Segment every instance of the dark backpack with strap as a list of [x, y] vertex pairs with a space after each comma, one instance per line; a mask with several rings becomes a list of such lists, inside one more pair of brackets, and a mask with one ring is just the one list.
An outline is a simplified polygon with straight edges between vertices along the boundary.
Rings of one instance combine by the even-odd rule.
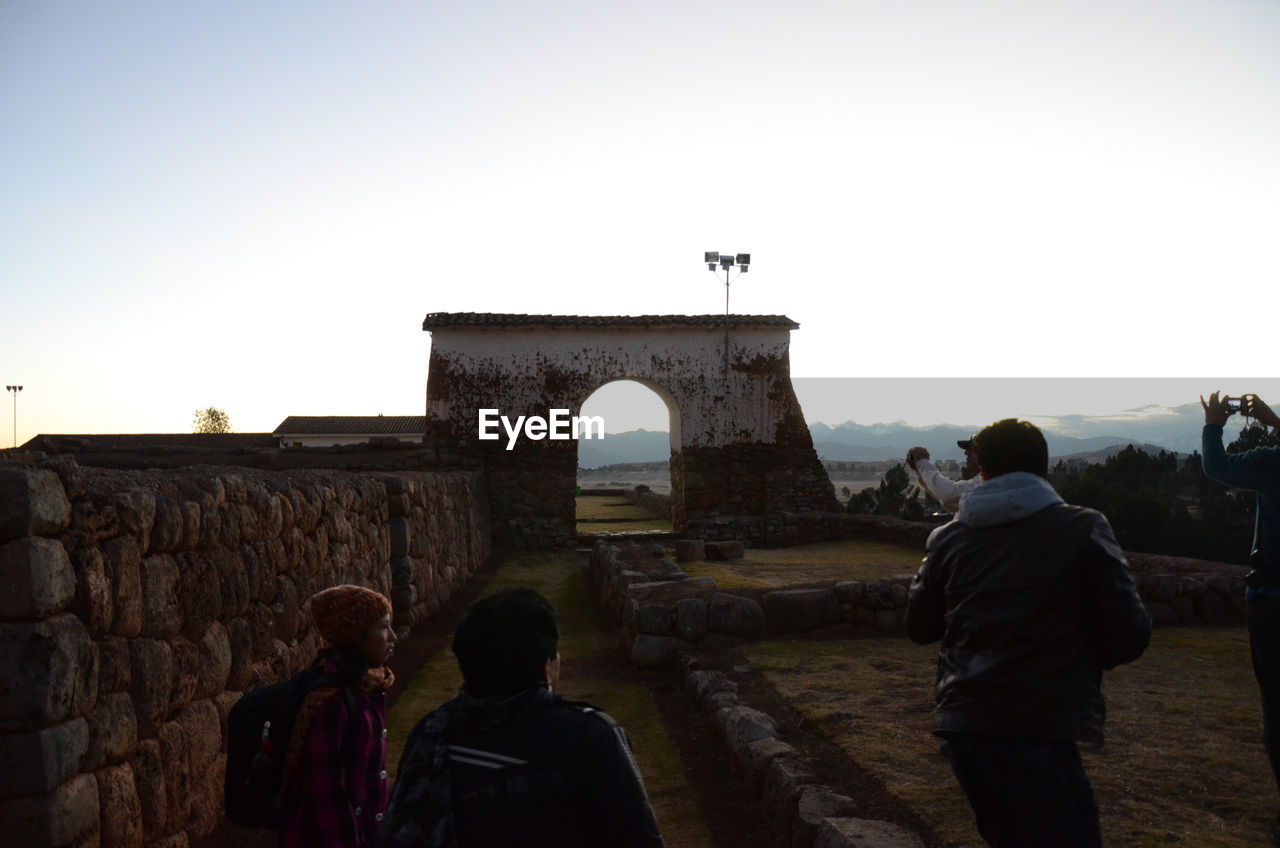
[[283, 783], [285, 760], [298, 712], [307, 694], [318, 688], [337, 687], [347, 703], [349, 717], [354, 721], [357, 710], [354, 692], [316, 666], [312, 666], [279, 683], [261, 687], [244, 695], [229, 711], [227, 723], [227, 755], [225, 779], [225, 812], [230, 821], [242, 827], [278, 829], [284, 825], [296, 800], [277, 806], [275, 802]]

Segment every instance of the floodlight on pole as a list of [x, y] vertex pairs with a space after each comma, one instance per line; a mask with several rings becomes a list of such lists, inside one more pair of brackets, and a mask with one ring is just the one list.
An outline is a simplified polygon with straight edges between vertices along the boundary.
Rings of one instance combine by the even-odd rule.
[[7, 385], [5, 389], [13, 394], [13, 434], [14, 448], [17, 448], [16, 433], [16, 404], [18, 393], [23, 390], [23, 385]]
[[709, 271], [716, 272], [721, 269], [725, 275], [726, 300], [724, 338], [724, 371], [727, 378], [729, 367], [729, 300], [731, 276], [731, 272], [736, 264], [739, 274], [748, 272], [751, 261], [751, 254], [741, 253], [735, 255], [727, 254], [722, 254], [717, 251], [704, 252], [704, 261], [707, 265]]

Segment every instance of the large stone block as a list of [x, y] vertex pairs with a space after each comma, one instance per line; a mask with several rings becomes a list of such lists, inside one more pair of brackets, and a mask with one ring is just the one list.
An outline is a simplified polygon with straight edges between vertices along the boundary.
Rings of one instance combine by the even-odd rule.
[[97, 641], [99, 661], [99, 695], [103, 695], [127, 690], [130, 686], [132, 670], [127, 638], [116, 636], [107, 636]]
[[918, 835], [890, 822], [850, 818], [832, 818], [823, 819], [819, 827], [813, 848], [924, 848], [924, 844]]
[[120, 522], [123, 528], [138, 539], [141, 550], [145, 552], [149, 547], [151, 530], [154, 524], [156, 512], [156, 498], [154, 494], [144, 489], [133, 489], [113, 495], [113, 502]]
[[638, 633], [661, 636], [669, 634], [672, 624], [672, 616], [665, 606], [651, 604], [640, 607], [634, 618], [633, 624]]
[[178, 714], [176, 721], [182, 730], [190, 768], [193, 776], [202, 775], [215, 762], [223, 744], [223, 738], [221, 720], [217, 706], [212, 700], [200, 700], [192, 703]]
[[669, 607], [686, 598], [695, 598], [705, 602], [709, 601], [716, 591], [717, 586], [713, 578], [705, 577], [676, 581], [647, 582], [646, 576], [642, 575], [638, 578], [644, 582], [634, 582], [627, 587], [627, 596], [642, 606], [654, 604]]
[[840, 620], [840, 605], [836, 593], [830, 589], [798, 589], [770, 592], [764, 595], [761, 602], [766, 618], [768, 632], [775, 634], [802, 632], [838, 624]]
[[99, 547], [77, 548], [72, 557], [77, 583], [73, 611], [80, 617], [93, 637], [100, 637], [109, 632], [114, 616], [114, 600], [111, 581], [106, 572], [105, 558]]
[[179, 573], [179, 602], [182, 618], [181, 634], [192, 641], [199, 641], [211, 623], [219, 617], [222, 611], [222, 588], [218, 573], [209, 558], [202, 552], [192, 552], [177, 555], [176, 559]]
[[54, 540], [35, 537], [23, 537], [0, 546], [0, 572], [5, 584], [0, 594], [0, 619], [13, 620], [34, 620], [43, 619], [62, 611], [68, 607], [74, 598], [76, 589], [76, 576], [66, 551], [60, 543]]
[[46, 794], [5, 800], [0, 800], [0, 821], [4, 826], [3, 836], [5, 844], [25, 848], [97, 848], [99, 844], [99, 794], [96, 777], [91, 774], [80, 774]]
[[766, 626], [765, 614], [759, 603], [750, 598], [717, 592], [711, 598], [708, 613], [708, 627], [711, 632], [747, 638], [757, 638], [764, 635]]
[[774, 760], [787, 757], [794, 758], [798, 755], [795, 748], [775, 737], [767, 737], [748, 744], [746, 758], [740, 763], [749, 799], [756, 799], [763, 789], [768, 770]]
[[181, 629], [182, 620], [179, 599], [179, 573], [176, 561], [170, 554], [156, 554], [141, 560], [140, 569], [142, 612], [140, 635], [147, 638], [167, 639], [177, 634]]
[[71, 506], [58, 475], [50, 470], [13, 467], [0, 467], [0, 543], [26, 536], [43, 536], [52, 535], [65, 529], [71, 520]]
[[187, 734], [176, 720], [164, 724], [159, 728], [156, 738], [159, 743], [165, 790], [165, 832], [173, 832], [183, 829], [189, 816], [192, 802], [192, 776]]
[[180, 635], [169, 641], [173, 659], [173, 671], [168, 711], [171, 713], [186, 706], [195, 698], [199, 682], [200, 664], [200, 653], [197, 644]]
[[131, 674], [130, 694], [133, 701], [140, 737], [146, 738], [154, 735], [160, 723], [167, 717], [172, 693], [175, 664], [172, 649], [167, 641], [138, 638], [130, 642]]
[[0, 668], [5, 670], [0, 677], [0, 729], [18, 730], [42, 728], [83, 714], [97, 699], [98, 669], [97, 650], [80, 620], [68, 612], [40, 622], [0, 623]]
[[631, 656], [632, 662], [642, 667], [651, 668], [662, 668], [668, 666], [674, 659], [678, 651], [685, 647], [683, 641], [674, 637], [640, 634], [635, 639], [632, 647]]
[[47, 794], [79, 772], [88, 743], [89, 733], [85, 719], [78, 718], [73, 720], [41, 730], [10, 734], [0, 734], [0, 763], [6, 764], [0, 771], [0, 798]]
[[142, 619], [141, 552], [137, 540], [131, 536], [120, 536], [108, 540], [102, 543], [106, 572], [111, 582], [114, 602], [113, 618], [111, 633], [132, 638], [141, 634]]
[[681, 599], [676, 604], [676, 635], [687, 641], [698, 642], [708, 631], [708, 623], [707, 602], [701, 599], [693, 598]]
[[232, 617], [244, 614], [250, 601], [251, 588], [242, 560], [233, 550], [217, 549], [209, 552], [210, 566], [219, 582], [221, 603], [218, 612], [218, 617], [225, 621]]
[[721, 723], [730, 750], [741, 763], [749, 757], [749, 746], [753, 743], [766, 739], [776, 737], [776, 725], [772, 718], [761, 711], [741, 705], [735, 705], [722, 710], [717, 716]]
[[88, 744], [82, 767], [87, 771], [93, 771], [104, 765], [114, 765], [125, 761], [137, 744], [137, 721], [132, 699], [127, 692], [119, 692], [100, 698], [95, 708], [88, 717]]
[[780, 835], [791, 834], [798, 807], [798, 802], [802, 787], [811, 783], [814, 777], [809, 767], [799, 760], [779, 757], [771, 762], [767, 770], [762, 799], [762, 804], [767, 820], [774, 832]]
[[820, 828], [825, 819], [833, 817], [848, 817], [856, 814], [856, 806], [850, 797], [839, 794], [824, 786], [809, 786], [802, 789], [798, 800], [797, 811], [792, 836], [792, 848], [813, 848]]
[[143, 843], [142, 809], [132, 769], [127, 763], [102, 769], [96, 772], [99, 792], [100, 827], [100, 848], [139, 848]]
[[715, 542], [707, 542], [704, 547], [706, 559], [710, 561], [725, 561], [737, 559], [742, 559], [745, 555], [745, 544], [741, 541], [717, 541]]
[[675, 540], [675, 551], [676, 561], [680, 563], [693, 562], [699, 561], [705, 558], [705, 544], [704, 540], [698, 539], [689, 539], [685, 540]]
[[230, 675], [232, 660], [231, 645], [227, 630], [220, 622], [214, 622], [198, 644], [199, 658], [198, 678], [195, 695], [198, 698], [211, 698], [224, 690]]
[[152, 552], [164, 552], [177, 550], [181, 544], [183, 532], [183, 516], [180, 503], [172, 498], [162, 495], [156, 497], [154, 514], [148, 549]]
[[153, 738], [140, 741], [130, 760], [130, 766], [134, 775], [137, 794], [140, 802], [144, 839], [153, 840], [165, 833], [167, 794], [160, 742]]

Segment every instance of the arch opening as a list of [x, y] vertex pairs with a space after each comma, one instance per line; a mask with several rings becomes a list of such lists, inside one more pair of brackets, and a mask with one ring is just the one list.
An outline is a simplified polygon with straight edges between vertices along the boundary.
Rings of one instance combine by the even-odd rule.
[[671, 456], [679, 450], [680, 410], [677, 399], [660, 384], [645, 378], [626, 377], [609, 380], [598, 386], [584, 399], [575, 415], [603, 433], [603, 438], [587, 438], [585, 433], [577, 439], [579, 496], [575, 507], [577, 527], [579, 534], [622, 532], [671, 532], [673, 525], [671, 494], [673, 485]]

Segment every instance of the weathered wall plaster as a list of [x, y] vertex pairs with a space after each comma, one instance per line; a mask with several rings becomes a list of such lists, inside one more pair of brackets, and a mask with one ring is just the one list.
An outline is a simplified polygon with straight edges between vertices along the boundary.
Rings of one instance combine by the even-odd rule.
[[[789, 376], [789, 333], [799, 325], [782, 316], [730, 316], [727, 371], [725, 367], [725, 324], [722, 316], [573, 317], [439, 313], [427, 316], [423, 328], [432, 332], [427, 393], [428, 425], [482, 459], [489, 478], [495, 533], [506, 543], [525, 547], [567, 543], [573, 536], [573, 494], [576, 477], [576, 443], [520, 440], [508, 451], [506, 441], [479, 440], [479, 409], [496, 407], [503, 416], [549, 416], [551, 409], [566, 409], [576, 417], [590, 394], [609, 382], [628, 378], [649, 387], [666, 403], [670, 416], [673, 518], [678, 533], [712, 532], [704, 522], [739, 516], [761, 517], [785, 511], [838, 510], [833, 489], [813, 449]], [[762, 520], [741, 525], [746, 528], [766, 526]], [[768, 542], [758, 532], [751, 541]]]

